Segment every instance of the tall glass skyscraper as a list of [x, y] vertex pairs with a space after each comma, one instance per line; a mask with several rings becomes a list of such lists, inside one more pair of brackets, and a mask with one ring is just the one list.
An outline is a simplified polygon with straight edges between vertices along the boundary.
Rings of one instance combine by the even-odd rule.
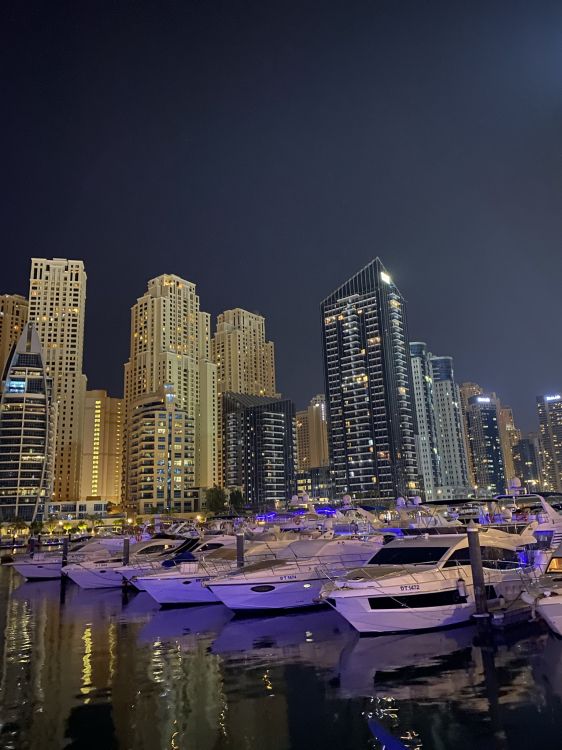
[[46, 369], [38, 334], [32, 325], [26, 325], [6, 367], [0, 404], [0, 520], [9, 520], [15, 518], [31, 521], [42, 516], [45, 502], [51, 501], [53, 491], [53, 467], [56, 421], [56, 406], [52, 405], [52, 384], [46, 373]]
[[506, 485], [505, 472], [499, 421], [499, 403], [494, 394], [474, 395], [468, 399], [466, 416], [468, 425], [469, 442], [475, 475], [476, 489], [476, 496], [490, 497], [506, 492]]
[[542, 452], [544, 489], [551, 491], [562, 491], [562, 396], [558, 394], [546, 395], [537, 397], [537, 404], [540, 428], [540, 439]]
[[416, 495], [420, 493], [415, 441], [415, 418], [412, 395], [409, 351], [404, 299], [379, 258], [371, 262], [327, 297], [321, 304], [326, 394], [329, 419], [329, 447], [336, 494], [360, 494], [391, 499], [397, 495]]

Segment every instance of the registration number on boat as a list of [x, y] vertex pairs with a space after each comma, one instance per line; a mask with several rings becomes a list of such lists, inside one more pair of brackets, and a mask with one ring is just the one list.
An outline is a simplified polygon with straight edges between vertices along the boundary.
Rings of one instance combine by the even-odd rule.
[[414, 585], [401, 585], [400, 588], [401, 591], [416, 591], [420, 589], [419, 585], [412, 584]]
[[296, 580], [296, 575], [287, 575], [283, 576], [280, 576], [280, 581], [292, 580]]

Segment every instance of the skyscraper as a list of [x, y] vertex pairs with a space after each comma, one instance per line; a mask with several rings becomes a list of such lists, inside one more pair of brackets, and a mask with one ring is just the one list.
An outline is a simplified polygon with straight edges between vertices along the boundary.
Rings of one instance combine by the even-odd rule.
[[469, 442], [468, 420], [467, 416], [468, 406], [468, 400], [473, 396], [483, 394], [483, 388], [478, 384], [470, 382], [465, 382], [460, 384], [459, 388], [461, 408], [463, 419], [467, 458], [468, 460], [468, 474], [470, 486], [474, 487], [476, 483], [475, 474], [472, 458], [472, 453]]
[[467, 450], [459, 388], [454, 378], [453, 359], [447, 356], [431, 356], [431, 365], [436, 431], [436, 447], [440, 462], [440, 498], [455, 499], [466, 497], [471, 488], [469, 477]]
[[81, 474], [81, 499], [98, 496], [115, 504], [120, 504], [122, 483], [123, 431], [123, 399], [109, 397], [106, 390], [86, 391], [84, 412], [82, 469]]
[[301, 410], [296, 413], [297, 461], [297, 472], [305, 472], [311, 469], [329, 466], [329, 459], [327, 429], [327, 413], [326, 400], [324, 394], [318, 394], [311, 399], [308, 409]]
[[513, 456], [513, 448], [521, 438], [521, 433], [515, 425], [512, 409], [508, 406], [501, 405], [499, 411], [499, 418], [500, 432], [504, 461], [506, 480], [509, 483], [516, 475]]
[[18, 517], [28, 522], [42, 517], [45, 503], [51, 499], [53, 488], [53, 467], [57, 408], [52, 399], [52, 383], [47, 375], [40, 342], [37, 333], [32, 325], [25, 325], [7, 368], [0, 404], [0, 520], [7, 520]]
[[257, 313], [252, 313], [240, 308], [236, 308], [222, 312], [217, 319], [217, 330], [211, 341], [211, 357], [217, 368], [218, 413], [218, 484], [224, 484], [222, 464], [222, 393], [231, 392], [257, 396], [275, 397], [276, 391], [274, 344], [266, 340], [265, 327], [265, 318]]
[[3, 376], [5, 367], [7, 363], [13, 348], [19, 339], [28, 318], [28, 300], [24, 297], [16, 294], [12, 295], [8, 294], [0, 295], [0, 378]]
[[296, 411], [296, 437], [297, 459], [297, 471], [300, 473], [309, 471], [310, 465], [310, 431], [309, 424], [308, 409]]
[[84, 399], [86, 388], [86, 376], [82, 373], [84, 327], [87, 278], [82, 261], [55, 258], [51, 260], [47, 259], [32, 258], [29, 297], [29, 320], [36, 327], [42, 347], [47, 377], [52, 378], [54, 396], [58, 405], [56, 450], [54, 480], [54, 501], [76, 501], [80, 494], [80, 470]]
[[217, 385], [219, 393], [233, 392], [251, 395], [272, 397], [276, 396], [276, 386], [274, 352], [274, 344], [266, 340], [265, 329], [265, 320], [263, 316], [238, 308], [222, 312], [217, 319], [217, 330], [212, 339], [212, 359], [217, 367]]
[[[193, 452], [175, 451], [186, 455], [180, 460], [193, 461], [190, 473], [192, 486], [211, 487], [217, 482], [217, 394], [216, 367], [210, 360], [210, 316], [200, 310], [199, 298], [194, 284], [174, 275], [164, 274], [148, 282], [148, 290], [131, 308], [131, 328], [130, 357], [125, 366], [125, 405], [126, 425], [125, 448], [125, 493], [129, 492], [133, 478], [137, 472], [130, 442], [134, 431], [133, 416], [140, 402], [144, 403], [145, 398], [156, 403], [161, 398], [162, 388], [172, 386], [175, 413], [185, 415], [180, 419], [186, 431], [181, 441], [192, 446]], [[156, 464], [160, 459], [154, 453], [153, 459]]]
[[542, 454], [542, 462], [544, 489], [551, 491], [562, 491], [562, 399], [560, 394], [537, 396], [537, 402], [540, 430], [540, 438]]
[[413, 392], [416, 414], [417, 431], [416, 436], [416, 445], [419, 470], [422, 476], [426, 498], [432, 500], [437, 498], [437, 489], [441, 484], [441, 475], [440, 458], [437, 448], [437, 433], [435, 419], [435, 406], [433, 390], [433, 380], [431, 368], [431, 356], [424, 342], [411, 342], [410, 346]]
[[542, 488], [542, 480], [540, 462], [540, 451], [538, 438], [532, 435], [528, 435], [527, 438], [520, 439], [515, 445], [513, 449], [513, 455], [515, 474], [520, 480], [522, 485], [528, 493], [532, 493], [539, 492]]
[[467, 412], [468, 433], [472, 459], [475, 473], [476, 491], [477, 496], [489, 497], [506, 492], [505, 472], [499, 424], [499, 403], [494, 394], [487, 395], [483, 394], [472, 396], [468, 399]]
[[430, 499], [456, 499], [466, 497], [469, 492], [466, 446], [463, 421], [460, 404], [459, 390], [454, 378], [452, 358], [446, 356], [436, 357], [429, 352], [425, 343], [413, 341], [410, 345], [417, 423], [418, 462], [422, 468], [426, 497]]
[[295, 471], [296, 458], [295, 415], [294, 405], [291, 401], [242, 394], [226, 393], [223, 398], [223, 442], [225, 487], [230, 488], [240, 488], [248, 502], [255, 507], [271, 507], [275, 502], [289, 500], [296, 490]]
[[359, 493], [377, 497], [390, 498], [400, 495], [416, 495], [420, 492], [415, 443], [415, 420], [411, 382], [407, 329], [404, 299], [378, 257], [371, 262], [327, 297], [321, 304], [326, 394], [328, 408], [330, 457], [337, 494]]

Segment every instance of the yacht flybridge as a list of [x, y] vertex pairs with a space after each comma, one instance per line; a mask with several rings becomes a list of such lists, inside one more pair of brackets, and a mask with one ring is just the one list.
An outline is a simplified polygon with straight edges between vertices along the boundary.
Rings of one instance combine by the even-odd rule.
[[[451, 626], [468, 621], [475, 612], [474, 588], [470, 563], [467, 536], [447, 535], [402, 538], [388, 543], [373, 556], [366, 565], [352, 570], [344, 577], [326, 584], [322, 589], [321, 598], [333, 607], [361, 633], [378, 633], [423, 630]], [[480, 541], [487, 594], [489, 602], [512, 601], [519, 596], [524, 586], [523, 571], [526, 564], [522, 547], [536, 544], [536, 539], [529, 529], [519, 536], [492, 529], [480, 531]]]

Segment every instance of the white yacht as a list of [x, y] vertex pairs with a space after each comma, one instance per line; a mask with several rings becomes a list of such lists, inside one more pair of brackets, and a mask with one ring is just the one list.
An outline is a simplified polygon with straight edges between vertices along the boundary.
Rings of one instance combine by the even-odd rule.
[[[205, 585], [215, 577], [221, 576], [237, 569], [236, 537], [230, 537], [231, 543], [224, 542], [219, 546], [214, 540], [206, 542], [192, 553], [196, 560], [181, 562], [176, 566], [133, 579], [131, 583], [140, 590], [145, 591], [163, 607], [211, 603], [217, 603], [221, 600]], [[293, 543], [288, 539], [277, 541], [252, 541], [245, 547], [245, 561], [273, 559]]]
[[[123, 585], [123, 577], [120, 570], [123, 566], [123, 556], [121, 550], [118, 555], [102, 561], [91, 561], [75, 562], [66, 566], [63, 570], [63, 574], [82, 588], [90, 589], [119, 587]], [[136, 543], [130, 547], [130, 560], [134, 566], [141, 561], [148, 561], [165, 552], [169, 551], [182, 544], [182, 539], [154, 538], [149, 541]]]
[[381, 534], [365, 540], [346, 538], [308, 540], [293, 542], [273, 560], [258, 561], [225, 576], [211, 579], [207, 585], [217, 598], [234, 611], [290, 609], [313, 606], [318, 603], [318, 597], [323, 584], [331, 577], [342, 574], [345, 570], [363, 564], [372, 557], [374, 552], [380, 549], [384, 540]]
[[533, 606], [534, 613], [540, 616], [557, 635], [562, 636], [562, 544], [556, 551], [549, 562], [545, 575], [536, 580], [530, 579], [527, 589], [521, 596], [525, 601]]
[[[321, 596], [361, 633], [381, 633], [422, 630], [456, 625], [470, 620], [475, 611], [474, 590], [466, 535], [423, 536], [402, 538], [391, 542], [377, 552], [366, 566], [351, 570], [344, 578], [324, 585]], [[521, 535], [512, 535], [493, 529], [481, 529], [480, 539], [487, 595], [490, 600], [497, 602], [502, 598], [507, 602], [518, 597], [523, 587], [523, 564], [518, 552], [523, 545], [533, 544], [537, 541], [529, 530]]]
[[[61, 578], [62, 564], [62, 552], [36, 552], [28, 556], [18, 558], [13, 562], [8, 564], [27, 580], [34, 581], [56, 579]], [[123, 549], [123, 537], [96, 537], [84, 543], [78, 543], [71, 546], [68, 558], [68, 563], [84, 563], [88, 561], [106, 560], [118, 554]]]

